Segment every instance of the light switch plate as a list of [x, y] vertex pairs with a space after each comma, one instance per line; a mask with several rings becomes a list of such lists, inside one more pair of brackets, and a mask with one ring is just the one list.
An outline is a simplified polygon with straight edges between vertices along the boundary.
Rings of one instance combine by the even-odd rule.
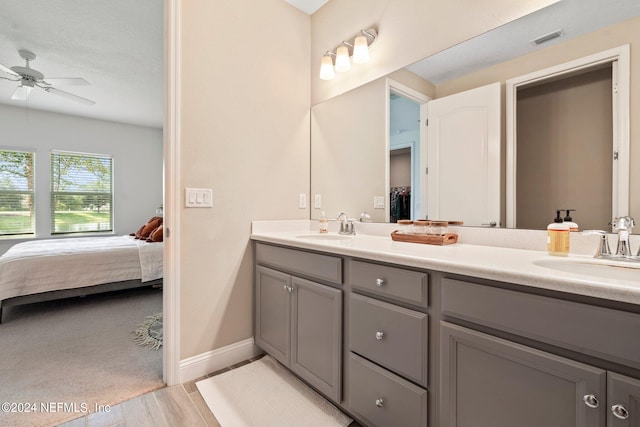
[[305, 193], [300, 193], [299, 196], [299, 208], [301, 209], [305, 209], [307, 206], [307, 198]]
[[322, 205], [322, 198], [321, 194], [315, 194], [314, 197], [314, 208], [316, 209], [320, 209]]
[[213, 205], [212, 189], [192, 188], [185, 188], [185, 207], [192, 207], [201, 208], [212, 207]]
[[385, 207], [385, 200], [384, 196], [374, 196], [374, 209], [384, 209]]

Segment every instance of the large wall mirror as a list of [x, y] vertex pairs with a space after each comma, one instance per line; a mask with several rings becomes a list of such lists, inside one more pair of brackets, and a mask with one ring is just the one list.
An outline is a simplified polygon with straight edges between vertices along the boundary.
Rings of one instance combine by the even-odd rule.
[[[355, 218], [366, 211], [375, 222], [391, 222], [408, 217], [464, 221], [465, 225], [543, 229], [555, 217], [555, 209], [576, 209], [571, 215], [582, 229], [607, 229], [614, 215], [630, 215], [640, 220], [640, 169], [627, 166], [640, 163], [640, 131], [633, 132], [638, 108], [632, 101], [640, 98], [640, 84], [633, 85], [638, 66], [628, 59], [640, 56], [640, 4], [636, 1], [564, 0], [362, 86], [311, 107], [311, 219], [318, 219], [323, 211], [330, 219], [342, 211]], [[616, 57], [557, 73], [551, 78], [524, 84], [526, 76], [617, 48], [627, 52], [621, 63]], [[630, 111], [620, 111], [617, 102], [620, 75], [626, 82], [627, 99], [631, 99]], [[507, 142], [516, 124], [518, 142]], [[505, 101], [510, 92], [515, 98], [515, 108]], [[534, 39], [548, 36], [549, 40], [536, 45]], [[488, 115], [498, 120], [487, 125]], [[521, 114], [509, 118], [508, 110]], [[626, 72], [618, 67], [634, 67]], [[558, 30], [560, 37], [551, 37]]]

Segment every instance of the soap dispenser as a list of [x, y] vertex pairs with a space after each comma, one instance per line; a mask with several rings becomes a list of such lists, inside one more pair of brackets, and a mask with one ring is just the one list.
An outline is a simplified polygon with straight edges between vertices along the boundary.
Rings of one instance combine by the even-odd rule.
[[573, 222], [572, 218], [570, 215], [571, 212], [575, 212], [575, 209], [566, 209], [566, 214], [563, 221], [565, 224], [569, 226], [569, 231], [571, 232], [575, 232], [579, 231], [579, 228], [577, 223]]
[[557, 215], [553, 223], [549, 224], [547, 228], [547, 250], [550, 255], [559, 256], [567, 256], [569, 252], [569, 226], [563, 222], [561, 215], [561, 210], [557, 210]]
[[319, 220], [319, 232], [322, 233], [328, 233], [328, 219], [327, 219], [324, 211], [322, 211], [321, 214], [321, 216]]

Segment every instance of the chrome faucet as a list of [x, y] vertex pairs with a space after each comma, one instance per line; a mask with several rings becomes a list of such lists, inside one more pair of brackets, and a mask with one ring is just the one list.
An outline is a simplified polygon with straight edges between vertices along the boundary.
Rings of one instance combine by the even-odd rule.
[[348, 219], [346, 214], [344, 212], [340, 212], [336, 219], [340, 224], [340, 229], [339, 234], [348, 235], [355, 235], [355, 228], [353, 219]]
[[587, 235], [592, 234], [596, 234], [600, 235], [599, 245], [596, 254], [593, 256], [596, 258], [606, 258], [612, 256], [608, 241], [607, 232], [602, 230], [586, 230], [581, 233]]
[[634, 219], [628, 216], [624, 216], [615, 219], [612, 225], [615, 231], [616, 229], [618, 233], [618, 241], [616, 255], [622, 257], [628, 258], [633, 256], [630, 247], [629, 236], [632, 230], [635, 225]]
[[633, 256], [630, 245], [630, 235], [635, 223], [634, 219], [628, 216], [624, 216], [613, 219], [615, 220], [611, 224], [618, 234], [618, 239], [616, 253], [613, 255], [609, 246], [607, 232], [600, 230], [587, 230], [582, 232], [582, 234], [597, 234], [601, 236], [599, 245], [596, 253], [593, 257], [598, 258], [603, 258], [636, 261], [640, 261], [640, 248], [637, 255]]

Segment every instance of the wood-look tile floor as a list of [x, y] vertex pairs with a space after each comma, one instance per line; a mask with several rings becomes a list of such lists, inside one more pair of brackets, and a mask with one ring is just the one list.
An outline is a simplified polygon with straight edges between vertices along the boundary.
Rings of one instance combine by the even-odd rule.
[[[184, 427], [221, 427], [212, 413], [195, 385], [200, 380], [234, 369], [261, 358], [261, 356], [251, 359], [217, 371], [205, 376], [183, 384], [163, 388], [126, 401], [114, 406], [107, 412], [98, 412], [59, 425], [58, 427], [171, 427], [177, 426]], [[354, 422], [348, 427], [360, 427], [358, 423]]]

